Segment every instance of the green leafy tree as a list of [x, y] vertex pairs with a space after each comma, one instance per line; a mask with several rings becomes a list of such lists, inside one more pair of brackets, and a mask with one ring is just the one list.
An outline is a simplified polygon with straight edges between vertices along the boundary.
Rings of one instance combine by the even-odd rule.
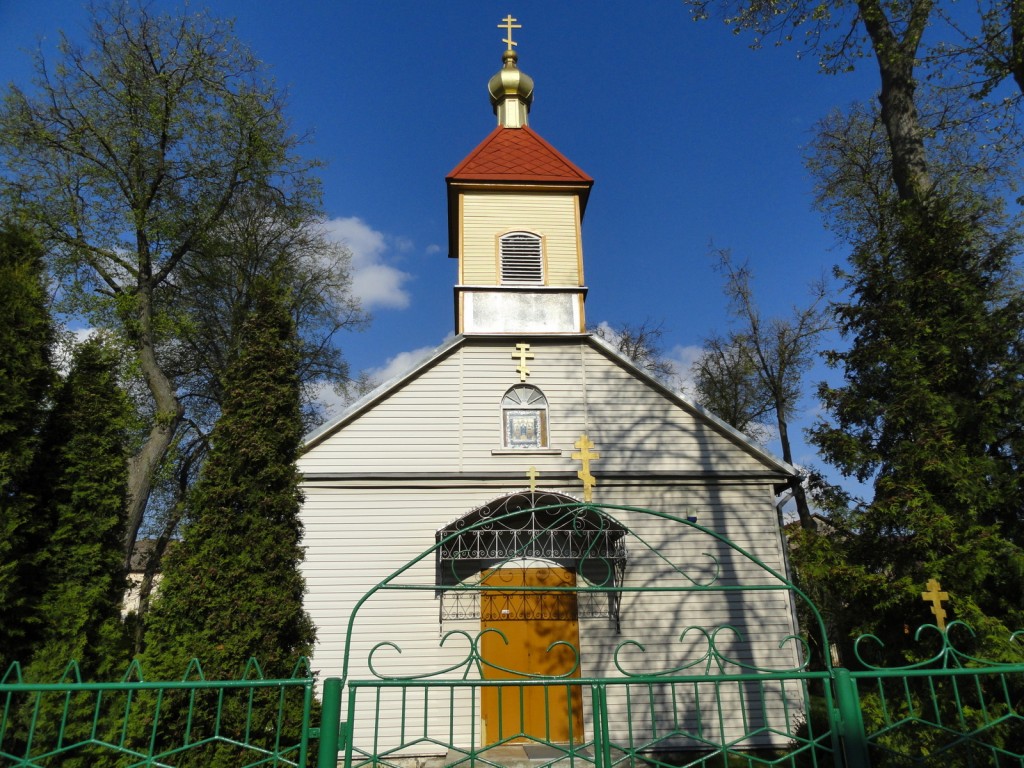
[[286, 293], [287, 307], [296, 324], [303, 423], [308, 430], [323, 419], [317, 404], [323, 386], [348, 382], [348, 365], [333, 340], [340, 331], [362, 328], [367, 318], [350, 292], [350, 252], [327, 238], [316, 206], [302, 196], [280, 197], [248, 192], [238, 196], [219, 226], [200, 243], [182, 264], [177, 279], [163, 297], [183, 321], [176, 343], [164, 351], [165, 368], [180, 387], [185, 417], [175, 443], [170, 470], [159, 489], [161, 514], [155, 515], [146, 529], [153, 540], [139, 591], [139, 608], [136, 617], [136, 653], [142, 652], [147, 604], [164, 554], [185, 511], [185, 499], [209, 449], [210, 433], [220, 414], [224, 397], [223, 374], [233, 353], [237, 349], [253, 299], [253, 286], [268, 274], [279, 275]]
[[[40, 592], [37, 607], [38, 639], [23, 674], [28, 682], [55, 683], [65, 680], [117, 680], [129, 661], [127, 635], [120, 614], [126, 587], [121, 554], [125, 517], [130, 402], [117, 383], [117, 353], [97, 338], [76, 347], [69, 373], [56, 390], [33, 469], [36, 519], [45, 522], [49, 536], [34, 575]], [[62, 733], [65, 744], [89, 741], [94, 721], [101, 733], [117, 718], [109, 699], [101, 704], [92, 694], [52, 692], [20, 702], [8, 715], [9, 737], [16, 742], [26, 739], [30, 723], [36, 747], [53, 748]], [[110, 764], [85, 747], [60, 763], [69, 768]]]
[[691, 368], [694, 384], [694, 394], [697, 402], [733, 427], [759, 442], [766, 442], [770, 434], [765, 422], [770, 416], [770, 399], [757, 373], [756, 364], [748, 347], [731, 334], [724, 336], [715, 334], [704, 339], [703, 350]]
[[[302, 605], [305, 584], [298, 567], [302, 559], [299, 476], [295, 463], [302, 435], [298, 374], [299, 350], [283, 287], [278, 279], [257, 278], [238, 346], [224, 378], [222, 413], [212, 434], [212, 449], [189, 499], [188, 516], [179, 544], [168, 555], [159, 594], [151, 609], [144, 663], [148, 675], [163, 678], [180, 677], [190, 658], [200, 658], [207, 679], [239, 677], [249, 658], [257, 658], [267, 676], [289, 676], [298, 657], [311, 653], [315, 630]], [[271, 728], [276, 714], [276, 699], [254, 715], [254, 729]], [[287, 718], [289, 728], [296, 725], [294, 718]], [[194, 728], [212, 725], [205, 721]]]
[[37, 501], [29, 483], [39, 441], [39, 433], [45, 413], [47, 392], [54, 376], [51, 364], [51, 349], [54, 342], [54, 332], [49, 313], [42, 249], [25, 230], [12, 226], [0, 228], [0, 617], [0, 670], [15, 660], [25, 662], [32, 647], [39, 640], [36, 617], [40, 588], [39, 574], [48, 530], [42, 517], [36, 514]]
[[982, 98], [1015, 71], [1012, 48], [1021, 28], [1019, 3], [981, 3], [981, 33], [971, 32], [948, 4], [932, 0], [860, 0], [828, 4], [791, 0], [743, 0], [720, 5], [695, 0], [689, 3], [699, 18], [721, 11], [736, 31], [754, 30], [756, 43], [789, 40], [799, 34], [827, 72], [838, 72], [870, 58], [880, 75], [877, 107], [831, 116], [820, 131], [811, 167], [819, 179], [819, 204], [852, 248], [849, 268], [841, 273], [847, 294], [836, 307], [839, 327], [852, 346], [831, 354], [831, 362], [843, 371], [844, 385], [822, 388], [827, 414], [812, 435], [825, 457], [844, 472], [873, 485], [873, 500], [835, 506], [828, 536], [798, 535], [794, 558], [802, 579], [844, 585], [832, 601], [846, 631], [876, 630], [898, 653], [912, 636], [903, 629], [931, 619], [919, 596], [928, 578], [939, 577], [951, 595], [954, 616], [974, 623], [993, 654], [1004, 653], [1006, 629], [1021, 627], [1020, 489], [1017, 483], [1021, 424], [1021, 299], [1011, 265], [1017, 252], [1016, 233], [1000, 219], [998, 182], [1015, 163], [1014, 146], [996, 142], [997, 155], [964, 126], [981, 130], [977, 115], [996, 116]]
[[950, 593], [953, 613], [994, 638], [1024, 625], [1024, 571], [1021, 466], [1021, 431], [1024, 426], [1024, 302], [1012, 263], [1019, 249], [1015, 231], [993, 229], [985, 201], [935, 198], [927, 206], [895, 201], [887, 227], [856, 249], [845, 277], [850, 299], [837, 307], [841, 330], [852, 340], [849, 350], [830, 353], [830, 362], [843, 371], [844, 384], [820, 389], [828, 415], [811, 433], [826, 459], [846, 474], [874, 483], [872, 502], [849, 513], [843, 523], [850, 579], [844, 579], [861, 611], [858, 628], [887, 633], [895, 643], [903, 625], [929, 618], [921, 611], [921, 585], [936, 576]]
[[127, 443], [130, 403], [117, 382], [117, 354], [99, 339], [90, 339], [76, 348], [70, 372], [60, 386], [48, 417], [35, 474], [42, 504], [40, 511], [52, 527], [46, 550], [45, 570], [36, 575], [46, 585], [39, 604], [43, 638], [25, 674], [36, 682], [55, 682], [71, 659], [76, 660], [84, 676], [96, 679], [110, 679], [123, 671], [129, 661], [121, 612], [126, 586], [120, 549], [126, 523]]
[[[825, 289], [823, 284], [813, 285], [813, 298], [807, 307], [794, 308], [790, 317], [764, 318], [754, 297], [750, 272], [746, 265], [734, 265], [729, 251], [718, 251], [718, 266], [726, 278], [725, 292], [730, 301], [730, 311], [737, 325], [725, 341], [714, 336], [706, 342], [707, 350], [695, 366], [699, 398], [713, 411], [716, 404], [744, 425], [729, 422], [739, 430], [770, 418], [778, 433], [784, 461], [794, 463], [788, 427], [804, 393], [803, 377], [816, 358], [819, 340], [832, 324], [824, 305]], [[792, 489], [798, 515], [803, 527], [813, 529], [814, 525], [803, 485], [796, 483]]]
[[149, 418], [129, 465], [128, 512], [123, 557], [127, 565], [161, 466], [172, 448], [185, 415], [181, 387], [167, 364], [168, 350], [175, 345], [180, 327], [169, 293], [188, 258], [222, 223], [238, 197], [247, 192], [274, 188], [284, 206], [296, 199], [316, 200], [317, 185], [295, 153], [297, 142], [283, 116], [281, 98], [264, 77], [263, 65], [234, 37], [230, 25], [202, 13], [177, 16], [151, 14], [146, 4], [114, 2], [94, 8], [88, 46], [81, 48], [62, 37], [60, 60], [54, 68], [37, 58], [34, 94], [12, 85], [0, 110], [0, 156], [6, 168], [1, 187], [8, 200], [32, 222], [52, 252], [72, 307], [85, 313], [93, 326], [113, 329], [132, 354], [143, 385], [142, 410]]

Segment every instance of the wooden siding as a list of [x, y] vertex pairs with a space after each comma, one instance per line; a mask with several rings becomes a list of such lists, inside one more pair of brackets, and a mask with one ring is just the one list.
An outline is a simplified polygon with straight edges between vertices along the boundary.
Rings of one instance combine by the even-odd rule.
[[503, 452], [500, 402], [509, 388], [520, 382], [513, 356], [518, 338], [513, 336], [506, 342], [467, 341], [415, 378], [392, 391], [371, 409], [326, 438], [299, 460], [303, 473], [364, 473], [441, 472], [482, 473], [523, 472], [534, 466], [541, 472], [567, 473], [574, 478], [580, 464], [571, 458], [576, 440], [586, 432], [602, 457], [591, 466], [600, 483], [601, 472], [696, 472], [719, 475], [768, 471], [761, 459], [672, 400], [580, 339], [532, 342], [528, 382], [542, 390], [549, 403], [549, 447], [560, 453]]
[[461, 196], [461, 228], [460, 279], [467, 285], [499, 285], [497, 238], [505, 232], [522, 230], [540, 235], [544, 241], [545, 284], [559, 286], [581, 286], [581, 249], [578, 230], [576, 196], [568, 193], [538, 193], [526, 194], [467, 192]]
[[[586, 431], [602, 457], [590, 466], [598, 481], [594, 501], [647, 508], [683, 517], [695, 514], [699, 524], [728, 537], [778, 572], [785, 572], [785, 555], [773, 504], [772, 483], [782, 479], [778, 467], [688, 410], [583, 339], [532, 339], [529, 383], [542, 389], [549, 403], [549, 452], [501, 451], [501, 399], [518, 378], [514, 336], [507, 341], [465, 339], [320, 441], [300, 459], [300, 469], [306, 474], [304, 507], [306, 606], [318, 629], [313, 664], [321, 678], [340, 674], [350, 614], [360, 597], [390, 574], [434, 544], [436, 530], [489, 501], [526, 487], [529, 466], [540, 470], [538, 487], [581, 496], [573, 443]], [[777, 643], [796, 628], [790, 599], [783, 592], [688, 593], [624, 595], [620, 635], [609, 619], [584, 618], [581, 625], [583, 676], [618, 676], [610, 654], [626, 638], [642, 639], [649, 650], [640, 665], [677, 664], [700, 649], [679, 646], [679, 635], [688, 626], [734, 625], [744, 636], [730, 640], [730, 650], [743, 662], [778, 667], [794, 667], [793, 649]], [[438, 648], [440, 635], [452, 629], [479, 630], [479, 621], [440, 622], [440, 604], [433, 590], [379, 592], [362, 607], [352, 638], [350, 679], [370, 678], [367, 656], [379, 641], [395, 642], [403, 652], [378, 651], [374, 665], [382, 674], [417, 675], [459, 662], [467, 650], [457, 643]], [[733, 584], [764, 583], [763, 570], [712, 538], [654, 517], [624, 511], [616, 515], [641, 537], [628, 543], [627, 585], [682, 583], [686, 580], [648, 552], [651, 545], [698, 581], [709, 579], [717, 557], [723, 582]], [[436, 563], [431, 555], [403, 575], [403, 583], [434, 584]], [[398, 706], [381, 710], [381, 743], [392, 743], [401, 729]], [[368, 738], [374, 704], [368, 695], [366, 717], [355, 716], [355, 739]], [[626, 723], [624, 689], [609, 698], [614, 722]], [[458, 711], [454, 733], [469, 734], [469, 702]], [[447, 706], [425, 716], [445, 718]]]
[[[321, 678], [340, 674], [348, 620], [357, 601], [377, 583], [432, 545], [436, 529], [512, 488], [350, 488], [320, 484], [307, 486], [304, 512], [306, 559], [303, 567], [308, 589], [306, 605], [318, 629], [313, 663]], [[697, 659], [706, 649], [678, 641], [683, 630], [690, 625], [711, 629], [722, 624], [734, 625], [741, 634], [723, 647], [744, 662], [779, 668], [795, 667], [793, 648], [778, 649], [780, 639], [794, 632], [792, 607], [785, 592], [731, 592], [702, 594], [664, 593], [625, 594], [621, 610], [621, 633], [608, 618], [581, 619], [581, 656], [583, 677], [621, 676], [614, 666], [613, 649], [626, 639], [643, 640], [648, 652], [623, 656], [624, 667], [650, 671]], [[371, 679], [367, 655], [382, 640], [397, 643], [402, 652], [378, 651], [373, 664], [381, 675], [410, 676], [441, 669], [464, 658], [467, 648], [458, 642], [438, 648], [440, 634], [455, 629], [478, 632], [479, 620], [440, 621], [438, 600], [432, 591], [380, 591], [364, 604], [356, 618], [352, 640], [350, 679]], [[669, 489], [640, 483], [618, 490], [615, 500], [658, 510], [696, 514], [701, 525], [728, 536], [777, 571], [785, 572], [783, 549], [766, 485], [725, 484], [712, 488], [696, 483]], [[625, 586], [688, 584], [682, 576], [665, 571], [665, 561], [653, 555], [646, 545], [656, 546], [667, 560], [685, 566], [688, 577], [707, 582], [717, 567], [705, 552], [717, 557], [723, 584], [762, 584], [771, 581], [759, 567], [700, 532], [636, 513], [612, 512], [639, 536], [627, 541], [628, 561]], [[429, 556], [401, 576], [401, 584], [433, 584], [435, 560]], [[381, 712], [380, 743], [393, 742], [401, 727], [398, 708]], [[374, 721], [373, 702], [367, 697], [365, 717], [356, 716], [356, 740], [369, 738]], [[624, 689], [609, 700], [613, 723], [626, 723]], [[469, 714], [460, 712], [454, 730], [468, 740]]]

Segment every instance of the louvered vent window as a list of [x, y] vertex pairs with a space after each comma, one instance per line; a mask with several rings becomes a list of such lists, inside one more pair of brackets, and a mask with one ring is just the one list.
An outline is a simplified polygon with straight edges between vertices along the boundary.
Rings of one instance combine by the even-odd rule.
[[543, 284], [542, 242], [540, 236], [527, 232], [514, 232], [503, 235], [500, 239], [501, 283], [506, 284]]

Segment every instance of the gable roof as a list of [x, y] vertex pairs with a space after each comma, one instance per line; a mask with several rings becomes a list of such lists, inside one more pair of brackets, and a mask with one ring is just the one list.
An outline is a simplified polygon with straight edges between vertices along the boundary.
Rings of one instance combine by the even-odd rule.
[[[674, 391], [638, 367], [608, 342], [592, 333], [562, 337], [561, 341], [580, 340], [628, 371], [638, 380], [660, 393], [675, 405], [710, 427], [773, 471], [792, 478], [800, 476], [798, 470], [766, 450], [748, 437], [685, 396]], [[409, 383], [466, 344], [469, 337], [457, 334], [408, 371], [385, 382], [352, 404], [338, 416], [306, 435], [302, 449], [303, 453], [313, 449], [333, 434], [375, 407], [392, 393]], [[473, 341], [494, 341], [487, 336], [472, 336]]]
[[571, 162], [535, 132], [527, 126], [515, 129], [498, 126], [459, 164], [446, 177], [447, 182], [524, 182], [584, 185], [589, 188], [594, 180]]

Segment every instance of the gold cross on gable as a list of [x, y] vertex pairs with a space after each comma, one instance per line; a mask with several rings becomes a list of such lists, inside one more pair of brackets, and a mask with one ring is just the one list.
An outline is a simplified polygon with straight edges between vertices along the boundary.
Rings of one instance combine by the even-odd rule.
[[932, 602], [931, 611], [936, 619], [936, 624], [941, 631], [945, 629], [946, 610], [942, 606], [942, 601], [948, 600], [949, 596], [947, 592], [941, 591], [941, 585], [937, 579], [931, 577], [926, 585], [928, 591], [922, 592], [921, 595], [923, 600]]
[[518, 358], [519, 362], [516, 370], [520, 375], [520, 381], [525, 383], [527, 376], [531, 373], [526, 364], [527, 360], [534, 358], [534, 354], [528, 350], [531, 348], [529, 343], [516, 343], [516, 352], [512, 352], [512, 359]]
[[585, 433], [573, 444], [579, 451], [571, 455], [572, 459], [581, 461], [582, 469], [577, 472], [578, 477], [582, 480], [584, 490], [583, 497], [586, 502], [592, 501], [592, 488], [597, 485], [597, 480], [590, 472], [590, 462], [600, 458], [600, 454], [592, 451], [595, 446]]
[[512, 38], [512, 29], [521, 29], [521, 25], [513, 23], [517, 21], [517, 20], [509, 14], [503, 19], [501, 24], [497, 25], [498, 28], [503, 28], [507, 30], [508, 37], [501, 40], [507, 44], [507, 50], [511, 51], [518, 43], [514, 42]]
[[528, 476], [530, 480], [530, 492], [536, 492], [536, 483], [539, 473], [535, 466], [531, 466], [528, 470]]

